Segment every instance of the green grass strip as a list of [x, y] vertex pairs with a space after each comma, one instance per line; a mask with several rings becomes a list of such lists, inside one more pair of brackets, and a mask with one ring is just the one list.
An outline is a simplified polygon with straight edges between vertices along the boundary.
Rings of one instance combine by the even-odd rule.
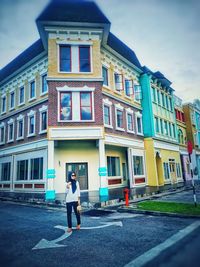
[[194, 204], [177, 203], [171, 202], [150, 201], [149, 201], [143, 201], [145, 202], [141, 202], [137, 203], [137, 208], [141, 210], [156, 211], [174, 213], [176, 213], [188, 215], [200, 215], [200, 205], [197, 205], [197, 207], [194, 206]]

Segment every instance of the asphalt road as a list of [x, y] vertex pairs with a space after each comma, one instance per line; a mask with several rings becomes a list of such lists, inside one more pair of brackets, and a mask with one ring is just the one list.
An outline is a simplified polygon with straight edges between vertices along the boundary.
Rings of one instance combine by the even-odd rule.
[[[132, 262], [139, 257], [143, 257], [147, 252], [158, 246], [196, 221], [193, 219], [188, 219], [169, 217], [164, 217], [116, 213], [109, 214], [105, 216], [94, 217], [90, 216], [82, 215], [82, 228], [80, 231], [74, 230], [72, 234], [68, 236], [65, 231], [66, 227], [66, 213], [63, 211], [22, 205], [5, 202], [0, 202], [0, 266], [6, 267], [25, 266], [31, 267], [48, 266], [48, 267], [55, 266], [92, 267], [107, 266], [111, 267], [114, 266], [119, 267], [127, 265], [136, 267], [137, 265], [131, 265]], [[179, 242], [162, 253], [169, 253], [172, 255], [177, 254], [181, 257], [182, 250], [180, 248]], [[198, 227], [194, 236], [193, 232], [182, 240], [187, 244], [187, 240], [195, 240], [196, 247], [200, 237], [200, 231]], [[158, 264], [153, 266], [163, 266], [157, 263], [163, 264], [166, 257], [169, 258], [169, 254], [162, 254], [154, 258], [152, 262]], [[185, 256], [188, 250], [186, 245]], [[171, 261], [174, 261], [172, 256]]]

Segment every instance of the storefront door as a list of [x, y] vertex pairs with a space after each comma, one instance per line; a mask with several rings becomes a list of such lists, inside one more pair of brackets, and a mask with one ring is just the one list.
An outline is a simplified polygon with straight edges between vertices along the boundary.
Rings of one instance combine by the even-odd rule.
[[66, 180], [68, 180], [71, 172], [75, 172], [77, 176], [77, 180], [79, 181], [81, 191], [82, 190], [88, 190], [88, 164], [86, 163], [66, 163]]

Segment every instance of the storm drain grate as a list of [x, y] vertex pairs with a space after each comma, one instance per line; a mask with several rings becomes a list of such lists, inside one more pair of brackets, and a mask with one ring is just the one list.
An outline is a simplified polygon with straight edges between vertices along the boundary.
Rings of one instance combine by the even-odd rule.
[[113, 211], [101, 210], [93, 209], [91, 210], [90, 210], [82, 212], [82, 214], [89, 216], [99, 217], [102, 216], [106, 216], [113, 213]]

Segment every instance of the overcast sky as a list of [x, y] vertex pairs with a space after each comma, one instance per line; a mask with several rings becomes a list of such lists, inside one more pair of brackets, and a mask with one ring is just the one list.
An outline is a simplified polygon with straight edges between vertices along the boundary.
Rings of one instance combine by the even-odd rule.
[[[142, 65], [145, 65], [153, 71], [161, 71], [172, 83], [172, 87], [176, 90], [175, 94], [182, 98], [185, 101], [191, 101], [195, 98], [200, 98], [200, 0], [100, 0], [96, 0], [102, 10], [111, 22], [111, 31], [131, 48], [134, 50]], [[36, 18], [50, 0], [0, 0], [0, 69], [8, 63], [20, 53], [40, 37], [39, 36], [35, 22]]]

